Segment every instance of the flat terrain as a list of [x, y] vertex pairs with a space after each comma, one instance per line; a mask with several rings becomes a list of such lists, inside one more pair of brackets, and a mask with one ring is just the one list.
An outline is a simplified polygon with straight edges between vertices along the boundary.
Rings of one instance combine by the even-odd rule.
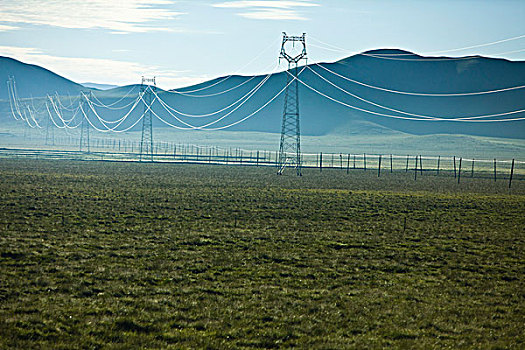
[[411, 174], [387, 173], [378, 178], [375, 171], [305, 171], [304, 177], [277, 176], [272, 168], [2, 159], [0, 163], [0, 348], [113, 348], [117, 349], [140, 348], [424, 348], [523, 349], [525, 345], [525, 180], [516, 180], [510, 193], [506, 181], [464, 177], [458, 185], [451, 176], [422, 174], [416, 182]]
[[[370, 134], [365, 130], [350, 127], [325, 135], [301, 135], [301, 147], [303, 152], [309, 153], [380, 154], [438, 156], [454, 156], [466, 158], [508, 160], [514, 158], [521, 161], [525, 160], [525, 138], [518, 139], [446, 134], [416, 135], [400, 133]], [[183, 145], [194, 145], [262, 151], [266, 150], [277, 151], [280, 140], [280, 133], [217, 131], [200, 130], [196, 132], [181, 131], [168, 128], [156, 128], [155, 133], [155, 141], [160, 142], [176, 140]], [[8, 120], [2, 120], [0, 112], [0, 147], [17, 148], [44, 149], [78, 150], [79, 146], [80, 130], [54, 130], [57, 147], [51, 147], [45, 143], [45, 131], [23, 129], [17, 124]], [[141, 131], [133, 131], [120, 136], [112, 134], [100, 133], [91, 130], [91, 142], [93, 147], [95, 140], [115, 140], [140, 142]]]

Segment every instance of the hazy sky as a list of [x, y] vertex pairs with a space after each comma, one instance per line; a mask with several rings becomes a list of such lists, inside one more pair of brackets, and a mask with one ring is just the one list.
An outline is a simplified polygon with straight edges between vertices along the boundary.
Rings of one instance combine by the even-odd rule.
[[[9, 56], [28, 63], [38, 64], [75, 81], [117, 84], [139, 83], [142, 75], [156, 76], [160, 87], [177, 87], [232, 73], [250, 74], [267, 72], [274, 68], [279, 54], [281, 31], [290, 34], [308, 33], [309, 61], [334, 61], [355, 52], [376, 48], [401, 48], [420, 53], [440, 51], [488, 43], [525, 34], [525, 0], [243, 0], [195, 0], [191, 1], [175, 0], [0, 0], [0, 55]], [[525, 61], [525, 37], [493, 45], [446, 53], [455, 56], [477, 54]], [[322, 48], [319, 41], [348, 50], [347, 52]]]

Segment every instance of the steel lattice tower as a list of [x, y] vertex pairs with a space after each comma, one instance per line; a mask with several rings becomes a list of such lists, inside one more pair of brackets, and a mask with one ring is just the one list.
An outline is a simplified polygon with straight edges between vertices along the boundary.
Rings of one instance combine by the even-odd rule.
[[15, 77], [13, 76], [8, 76], [8, 81], [7, 81], [9, 97], [9, 101], [12, 109], [13, 108], [14, 108], [14, 112], [19, 115], [22, 119], [23, 121], [23, 116], [21, 115], [18, 96], [16, 88], [16, 84]]
[[13, 107], [15, 102], [11, 101], [13, 100], [12, 96], [14, 96], [13, 91], [13, 81], [14, 77], [10, 76], [8, 76], [7, 86], [8, 90], [8, 96], [11, 109], [14, 111], [14, 109], [12, 109], [17, 107]]
[[[82, 105], [81, 107], [84, 112], [82, 121], [81, 126], [80, 147], [80, 151], [82, 152], [84, 145], [87, 150], [88, 153], [90, 153], [90, 127], [88, 119], [87, 121], [89, 111], [87, 110], [89, 102], [85, 94], [83, 92], [82, 94], [82, 99], [81, 103]], [[91, 94], [91, 92], [88, 93]]]
[[144, 112], [142, 128], [142, 133], [140, 147], [140, 162], [143, 158], [149, 158], [149, 161], [153, 162], [153, 143], [152, 112], [151, 107], [153, 99], [152, 94], [148, 87], [147, 83], [151, 83], [153, 84], [151, 88], [156, 88], [155, 77], [151, 79], [142, 77], [142, 81], [141, 94], [143, 95], [144, 105]]
[[[50, 114], [49, 113], [47, 117], [46, 130], [46, 138], [45, 145], [50, 145], [50, 139], [51, 141], [51, 145], [55, 145], [54, 130], [54, 128], [51, 117], [52, 118]], [[46, 106], [48, 106], [47, 104], [47, 100], [46, 102]]]
[[[298, 66], [301, 60], [307, 60], [306, 41], [306, 35], [304, 32], [302, 36], [289, 36], [283, 32], [283, 40], [279, 59], [285, 59], [288, 63], [288, 70], [286, 84], [285, 98], [282, 125], [278, 165], [278, 174], [281, 175], [286, 167], [295, 167], [298, 176], [302, 176], [301, 165], [302, 161], [300, 143], [300, 124], [299, 101], [299, 86], [297, 78], [298, 74]], [[286, 44], [291, 41], [294, 46], [297, 42], [302, 46], [302, 50], [298, 55], [294, 56], [289, 55], [286, 50]]]
[[[46, 138], [45, 145], [55, 145], [54, 131], [54, 127], [52, 123], [51, 116], [49, 113], [47, 117], [46, 130]], [[51, 140], [51, 144], [50, 142]]]

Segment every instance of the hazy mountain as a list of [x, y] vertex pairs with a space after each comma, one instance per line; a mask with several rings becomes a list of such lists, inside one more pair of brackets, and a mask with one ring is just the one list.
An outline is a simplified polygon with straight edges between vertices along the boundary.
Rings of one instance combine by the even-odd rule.
[[[365, 55], [352, 56], [334, 63], [325, 63], [319, 65], [343, 76], [382, 88], [411, 92], [441, 93], [486, 91], [525, 84], [525, 62], [512, 62], [505, 60], [480, 57], [456, 58], [424, 58], [402, 50], [374, 50], [366, 54], [383, 55], [384, 59]], [[311, 135], [320, 135], [334, 133], [384, 134], [390, 132], [404, 132], [414, 134], [427, 134], [446, 133], [525, 138], [525, 121], [498, 123], [473, 123], [415, 121], [383, 117], [348, 108], [322, 97], [304, 86], [300, 86], [301, 132]], [[371, 102], [409, 113], [438, 117], [465, 117], [506, 112], [525, 109], [525, 88], [493, 94], [457, 97], [414, 96], [390, 93], [353, 83], [336, 76], [316, 65], [309, 65], [314, 71], [345, 90]], [[250, 91], [262, 77], [258, 77], [226, 94], [205, 98], [190, 98], [166, 93], [161, 95], [169, 104], [189, 113], [205, 113], [229, 104]], [[343, 92], [306, 69], [299, 78], [305, 83], [331, 97], [353, 106], [374, 112], [403, 117], [412, 117], [367, 103]], [[280, 132], [283, 101], [282, 95], [258, 115], [231, 129], [236, 130], [250, 130]], [[262, 105], [286, 84], [286, 73], [280, 73], [271, 77], [252, 99], [235, 114], [215, 126], [220, 126], [239, 119]], [[199, 90], [190, 95], [213, 94], [226, 90], [252, 78], [235, 76], [225, 80], [218, 79], [188, 88], [178, 90], [179, 92]], [[525, 117], [525, 113], [516, 113], [510, 117]], [[189, 121], [202, 125], [202, 119]], [[212, 116], [204, 121], [213, 121]]]
[[105, 84], [93, 83], [89, 82], [81, 83], [81, 85], [85, 87], [90, 88], [101, 90], [106, 90], [113, 89], [118, 87], [117, 85]]
[[[438, 117], [465, 117], [506, 112], [525, 109], [525, 88], [493, 94], [457, 97], [413, 96], [386, 92], [350, 82], [327, 71], [322, 66], [344, 77], [388, 89], [411, 92], [440, 93], [459, 93], [491, 90], [523, 85], [525, 81], [525, 62], [511, 62], [506, 60], [478, 57], [452, 58], [426, 58], [405, 51], [395, 50], [375, 50], [368, 53], [382, 58], [365, 55], [356, 55], [336, 62], [308, 66], [313, 70], [333, 83], [353, 94], [376, 104], [371, 105], [336, 88], [320, 78], [306, 68], [300, 77], [305, 83], [331, 97], [358, 108], [399, 117], [411, 117], [400, 113], [382, 108], [377, 104], [409, 113]], [[327, 99], [300, 84], [301, 132], [307, 135], [345, 134], [378, 135], [397, 133], [424, 134], [457, 134], [525, 138], [525, 120], [501, 123], [472, 123], [415, 121], [383, 117], [348, 108]], [[261, 107], [285, 86], [287, 73], [281, 72], [273, 75], [247, 102], [234, 103], [243, 96], [250, 95], [264, 76], [249, 77], [235, 76], [215, 79], [201, 84], [169, 92], [156, 89], [159, 96], [174, 109], [185, 114], [212, 114], [206, 117], [193, 118], [172, 112], [180, 117], [183, 123], [170, 116], [159, 103], [155, 103], [153, 110], [167, 122], [155, 120], [155, 126], [164, 126], [168, 123], [184, 128], [188, 126], [184, 123], [201, 126], [211, 123], [208, 127], [221, 127], [240, 120]], [[16, 78], [20, 96], [35, 96], [57, 91], [61, 94], [80, 90], [81, 86], [41, 68], [10, 60], [9, 65], [19, 68], [20, 72], [10, 71]], [[234, 131], [253, 131], [280, 132], [284, 99], [283, 93], [253, 117], [228, 129]], [[92, 93], [104, 104], [123, 109], [109, 110], [98, 109], [107, 119], [116, 121], [130, 108], [140, 89], [139, 84]], [[132, 126], [144, 109], [142, 103], [121, 127]], [[9, 59], [2, 59], [0, 72], [7, 75], [4, 62]], [[47, 78], [31, 78], [37, 74], [47, 74]], [[523, 112], [510, 115], [514, 118], [525, 116]], [[137, 123], [133, 130], [140, 129], [141, 123]], [[231, 105], [222, 112], [212, 113]], [[231, 115], [223, 116], [237, 107]], [[1, 88], [2, 96], [6, 96], [5, 90]], [[220, 116], [224, 118], [214, 123]]]
[[36, 65], [26, 64], [12, 58], [0, 56], [0, 99], [4, 100], [8, 98], [7, 85], [8, 76], [14, 76], [16, 81], [16, 87], [20, 98], [25, 98], [43, 96], [47, 94], [53, 94], [55, 91], [62, 95], [77, 95], [80, 90], [84, 89], [83, 86], [54, 73], [42, 67]]

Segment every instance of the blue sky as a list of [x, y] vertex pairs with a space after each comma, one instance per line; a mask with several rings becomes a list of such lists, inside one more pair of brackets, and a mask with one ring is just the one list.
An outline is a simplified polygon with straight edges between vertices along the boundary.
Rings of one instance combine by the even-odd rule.
[[[123, 1], [101, 0], [0, 0], [0, 54], [43, 66], [74, 81], [119, 84], [139, 83], [142, 75], [156, 76], [160, 87], [178, 87], [233, 73], [246, 74], [263, 73], [274, 69], [278, 61], [281, 33], [296, 34], [307, 33], [309, 61], [334, 61], [351, 54], [374, 48], [402, 48], [418, 53], [436, 52], [488, 43], [525, 34], [525, 1], [521, 0], [247, 0], [240, 1], [234, 0], [129, 0]], [[515, 60], [525, 60], [525, 37], [519, 39], [465, 50], [446, 52], [451, 56], [478, 54]]]

